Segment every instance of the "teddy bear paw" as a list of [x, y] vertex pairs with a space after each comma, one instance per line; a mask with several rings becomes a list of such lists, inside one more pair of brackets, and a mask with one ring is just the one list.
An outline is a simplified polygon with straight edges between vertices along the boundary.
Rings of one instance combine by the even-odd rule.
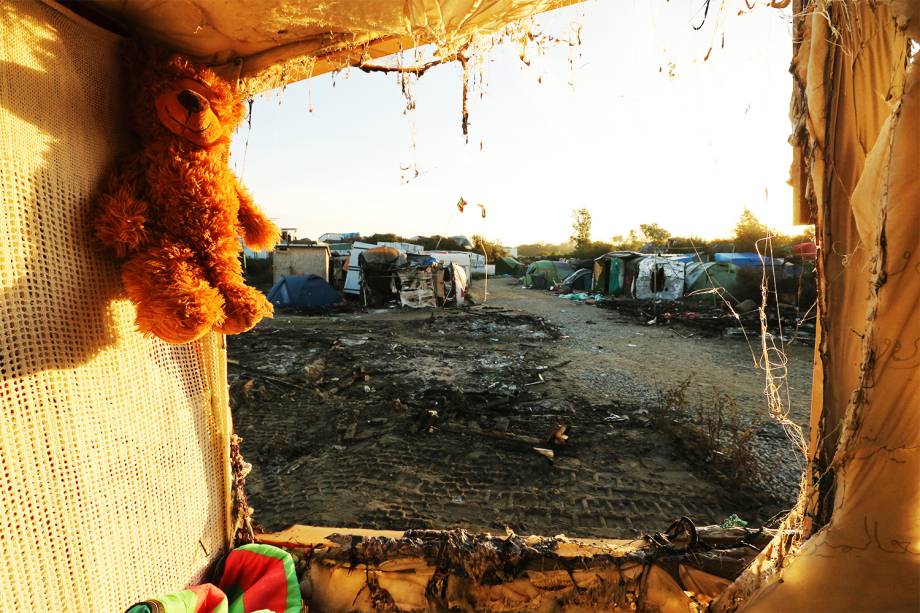
[[[137, 306], [135, 322], [140, 332], [156, 336], [170, 343], [179, 344], [197, 340], [223, 321], [224, 298], [216, 289], [203, 280], [191, 278], [182, 279], [174, 278], [172, 284], [165, 283], [156, 273], [164, 262], [155, 258], [136, 258], [127, 264], [123, 272], [123, 280], [127, 294]], [[167, 264], [177, 261], [166, 259]]]
[[244, 284], [221, 288], [225, 299], [224, 313], [225, 317], [223, 323], [214, 328], [218, 331], [225, 334], [236, 334], [244, 332], [254, 327], [262, 318], [273, 314], [273, 307], [261, 292]]

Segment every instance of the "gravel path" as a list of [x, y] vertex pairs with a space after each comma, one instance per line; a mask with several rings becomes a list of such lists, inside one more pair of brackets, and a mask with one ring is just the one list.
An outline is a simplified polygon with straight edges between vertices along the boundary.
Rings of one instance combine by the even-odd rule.
[[[562, 299], [550, 292], [524, 289], [517, 280], [491, 279], [486, 304], [514, 309], [542, 316], [559, 326], [567, 336], [556, 350], [577, 365], [569, 374], [597, 397], [630, 403], [657, 405], [660, 391], [675, 386], [691, 375], [693, 381], [688, 393], [690, 402], [708, 402], [716, 393], [729, 394], [737, 404], [741, 417], [758, 429], [753, 444], [761, 469], [762, 486], [778, 498], [792, 502], [797, 494], [804, 460], [782, 428], [770, 415], [764, 391], [766, 381], [759, 339], [708, 337], [690, 329], [646, 324], [589, 304]], [[780, 383], [786, 411], [790, 420], [802, 428], [807, 438], [814, 348], [809, 344], [793, 343], [783, 347], [786, 363], [777, 372], [784, 375]]]

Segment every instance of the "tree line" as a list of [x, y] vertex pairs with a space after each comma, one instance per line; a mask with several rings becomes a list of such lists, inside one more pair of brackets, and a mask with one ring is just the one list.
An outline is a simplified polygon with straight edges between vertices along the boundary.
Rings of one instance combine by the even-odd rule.
[[694, 236], [677, 236], [657, 223], [644, 223], [624, 234], [615, 235], [608, 241], [592, 241], [592, 215], [586, 207], [572, 210], [572, 232], [569, 242], [557, 245], [540, 243], [518, 246], [518, 254], [522, 257], [554, 257], [595, 258], [612, 251], [631, 251], [681, 253], [747, 252], [764, 251], [766, 243], [761, 239], [769, 238], [773, 254], [778, 257], [791, 255], [793, 245], [814, 240], [814, 231], [812, 227], [797, 235], [786, 235], [775, 230], [763, 223], [748, 209], [744, 209], [730, 236], [709, 240]]

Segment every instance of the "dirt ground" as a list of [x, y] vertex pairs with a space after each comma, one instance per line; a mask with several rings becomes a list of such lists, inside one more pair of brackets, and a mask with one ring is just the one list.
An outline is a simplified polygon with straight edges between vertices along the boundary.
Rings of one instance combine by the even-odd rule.
[[[745, 340], [697, 337], [692, 331], [642, 324], [611, 311], [563, 300], [547, 292], [524, 289], [506, 279], [493, 279], [486, 302], [473, 308], [414, 311], [391, 309], [323, 317], [281, 315], [229, 341], [232, 401], [236, 431], [243, 437], [243, 455], [255, 467], [246, 484], [257, 522], [272, 530], [294, 523], [388, 529], [418, 527], [579, 536], [626, 537], [664, 528], [682, 514], [701, 524], [718, 523], [734, 512], [757, 526], [792, 505], [802, 465], [779, 426], [769, 421], [763, 394], [764, 379]], [[756, 483], [728, 478], [711, 463], [688, 451], [690, 444], [658, 429], [654, 418], [661, 391], [673, 387], [693, 373], [688, 403], [705, 403], [715, 390], [730, 395], [754, 437], [751, 443], [759, 466]], [[788, 373], [786, 383], [792, 418], [805, 421], [809, 399], [812, 347], [793, 345], [786, 348]], [[567, 442], [549, 441], [558, 425], [566, 425]]]

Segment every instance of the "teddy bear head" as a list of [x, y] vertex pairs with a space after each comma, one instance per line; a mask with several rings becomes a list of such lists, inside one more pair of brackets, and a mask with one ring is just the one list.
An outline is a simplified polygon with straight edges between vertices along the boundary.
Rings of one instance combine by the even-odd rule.
[[126, 53], [130, 91], [130, 102], [133, 127], [144, 142], [172, 139], [193, 147], [208, 149], [222, 145], [228, 145], [232, 134], [244, 117], [243, 106], [228, 83], [208, 68], [194, 63], [181, 55], [165, 53], [148, 45], [133, 44]]

